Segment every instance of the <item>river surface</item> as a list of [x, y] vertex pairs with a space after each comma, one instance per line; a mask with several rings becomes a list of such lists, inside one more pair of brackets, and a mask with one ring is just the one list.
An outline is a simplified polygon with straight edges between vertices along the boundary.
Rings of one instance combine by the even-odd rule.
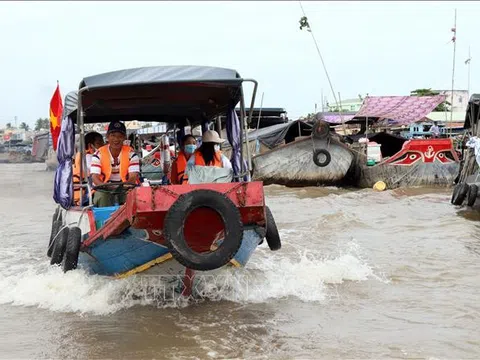
[[264, 244], [256, 251], [245, 269], [225, 272], [225, 284], [206, 287], [206, 299], [187, 304], [164, 300], [145, 292], [145, 283], [140, 276], [119, 280], [87, 275], [80, 269], [65, 274], [58, 268], [51, 267], [45, 254], [54, 208], [52, 197], [53, 173], [44, 171], [45, 164], [0, 164], [2, 192], [0, 204], [0, 238], [3, 244], [0, 250], [0, 359], [101, 359], [106, 358], [147, 359], [368, 359], [480, 359], [480, 218], [477, 211], [456, 208], [449, 203], [450, 190], [417, 189], [376, 192], [368, 189], [353, 191], [330, 188], [290, 189], [274, 185], [266, 188], [267, 203], [271, 208], [282, 236], [283, 248], [273, 253]]

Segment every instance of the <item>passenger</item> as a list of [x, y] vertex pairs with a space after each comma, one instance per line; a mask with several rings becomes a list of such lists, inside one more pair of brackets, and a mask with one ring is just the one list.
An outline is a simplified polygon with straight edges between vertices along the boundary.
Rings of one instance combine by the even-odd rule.
[[202, 166], [213, 166], [223, 168], [232, 168], [232, 165], [230, 161], [226, 156], [221, 153], [220, 148], [220, 144], [224, 142], [216, 131], [212, 130], [208, 130], [203, 134], [202, 139], [202, 145], [188, 161], [189, 164], [197, 165]]
[[439, 123], [435, 122], [434, 121], [434, 125], [430, 127], [430, 133], [431, 133], [433, 138], [438, 138], [440, 135], [440, 130], [437, 124]]
[[[86, 162], [87, 176], [90, 176], [90, 171], [92, 156], [98, 149], [104, 145], [104, 141], [103, 137], [100, 133], [96, 132], [91, 132], [85, 135]], [[80, 174], [80, 168], [81, 154], [79, 150], [76, 154], [73, 166], [73, 184], [80, 184], [83, 177]], [[79, 205], [80, 195], [80, 188], [74, 186], [74, 201], [75, 205]], [[86, 191], [83, 195], [87, 196]], [[85, 203], [86, 198], [84, 198]]]
[[188, 160], [191, 158], [197, 148], [195, 136], [188, 134], [182, 138], [181, 143], [181, 149], [178, 154], [176, 160], [172, 163], [171, 178], [171, 184], [188, 184], [188, 178], [185, 172]]
[[[126, 182], [134, 184], [138, 183], [138, 178], [140, 170], [138, 155], [133, 150], [130, 146], [124, 145], [126, 137], [126, 128], [124, 124], [119, 121], [112, 121], [109, 125], [107, 133], [107, 138], [108, 144], [101, 147], [92, 157], [91, 168], [92, 180], [94, 185], [99, 185], [107, 183], [111, 183]], [[112, 194], [101, 191], [96, 191], [93, 200], [94, 206], [101, 207], [113, 206], [115, 199]], [[126, 193], [118, 194], [119, 204], [124, 204], [126, 197]]]

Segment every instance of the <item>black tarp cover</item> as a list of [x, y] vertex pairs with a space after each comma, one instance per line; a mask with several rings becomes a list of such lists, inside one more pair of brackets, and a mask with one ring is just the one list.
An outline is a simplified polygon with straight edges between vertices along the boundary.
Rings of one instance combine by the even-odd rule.
[[479, 121], [480, 117], [480, 94], [473, 94], [470, 99], [467, 108], [466, 112], [464, 125], [464, 129], [468, 129], [472, 127], [472, 124], [476, 124]]

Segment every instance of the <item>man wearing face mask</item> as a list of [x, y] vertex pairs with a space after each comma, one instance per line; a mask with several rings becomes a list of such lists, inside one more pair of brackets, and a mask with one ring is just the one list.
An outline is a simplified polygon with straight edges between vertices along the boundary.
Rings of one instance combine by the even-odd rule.
[[211, 166], [223, 168], [232, 168], [231, 162], [226, 156], [221, 153], [220, 148], [220, 144], [224, 142], [224, 139], [221, 139], [219, 135], [215, 130], [209, 130], [203, 133], [202, 140], [202, 144], [199, 149], [195, 152], [194, 156], [189, 159], [188, 163], [198, 166]]
[[197, 148], [196, 141], [195, 137], [191, 135], [185, 135], [181, 142], [182, 144], [181, 149], [178, 154], [177, 159], [173, 162], [172, 166], [171, 175], [171, 180], [172, 184], [188, 184], [188, 178], [185, 172], [187, 163], [192, 156], [195, 152]]

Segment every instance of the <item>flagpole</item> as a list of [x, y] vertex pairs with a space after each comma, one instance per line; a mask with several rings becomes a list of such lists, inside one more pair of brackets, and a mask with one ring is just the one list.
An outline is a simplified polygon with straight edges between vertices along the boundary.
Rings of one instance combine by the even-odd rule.
[[453, 108], [454, 88], [454, 84], [455, 68], [456, 48], [456, 31], [457, 15], [457, 11], [455, 8], [454, 27], [452, 31], [454, 34], [452, 38], [453, 44], [454, 44], [453, 51], [453, 56], [452, 77], [452, 84], [451, 101], [451, 105], [450, 113], [451, 111], [450, 118], [450, 127], [449, 125], [450, 131], [450, 138], [452, 134], [452, 127], [451, 129], [453, 118]]
[[[469, 45], [468, 58], [468, 81], [467, 85], [468, 93], [468, 98], [471, 98], [470, 97], [470, 68], [471, 56], [470, 51], [470, 47]], [[466, 99], [468, 100], [470, 99], [468, 99]]]

